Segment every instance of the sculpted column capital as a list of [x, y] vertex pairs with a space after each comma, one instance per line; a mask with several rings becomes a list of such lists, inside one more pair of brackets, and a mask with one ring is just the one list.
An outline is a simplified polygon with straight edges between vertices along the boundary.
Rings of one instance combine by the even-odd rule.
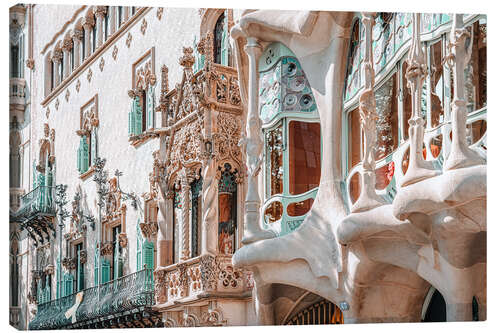
[[73, 47], [73, 43], [72, 39], [65, 39], [63, 43], [62, 49], [67, 52], [70, 52]]
[[244, 47], [245, 52], [250, 56], [257, 58], [260, 56], [263, 51], [263, 48], [258, 39], [254, 37], [247, 37], [247, 43]]
[[81, 41], [83, 37], [83, 31], [81, 29], [77, 29], [75, 28], [72, 33], [71, 36], [73, 40], [74, 43]]
[[93, 16], [87, 16], [83, 19], [82, 24], [83, 26], [86, 31], [90, 30], [93, 27], [95, 23], [95, 21]]
[[103, 19], [105, 16], [105, 15], [107, 12], [106, 6], [96, 6], [93, 11], [96, 17]]
[[52, 57], [52, 61], [55, 63], [59, 64], [61, 62], [62, 56], [62, 51], [59, 49], [57, 49], [53, 51]]

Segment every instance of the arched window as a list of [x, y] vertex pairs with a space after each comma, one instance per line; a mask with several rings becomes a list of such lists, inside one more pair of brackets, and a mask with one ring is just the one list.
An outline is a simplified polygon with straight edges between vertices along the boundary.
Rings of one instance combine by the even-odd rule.
[[213, 59], [215, 63], [220, 64], [227, 66], [229, 65], [229, 53], [228, 32], [228, 28], [227, 11], [226, 11], [220, 15], [215, 25], [213, 36], [214, 35]]
[[172, 263], [177, 263], [180, 259], [180, 238], [179, 240], [180, 233], [179, 229], [182, 225], [182, 206], [181, 195], [180, 190], [176, 188], [174, 191], [173, 205], [172, 234], [172, 238], [173, 242], [172, 249]]
[[201, 176], [199, 178], [194, 180], [190, 185], [191, 195], [191, 256], [194, 257], [200, 255], [201, 241], [201, 236], [202, 206], [201, 208], [202, 201], [201, 197], [203, 180]]
[[311, 208], [319, 185], [321, 170], [321, 141], [319, 116], [311, 88], [298, 60], [292, 52], [285, 45], [278, 43], [273, 43], [266, 48], [259, 60], [260, 91], [259, 104], [261, 105], [260, 116], [263, 122], [265, 142], [265, 190], [264, 218], [268, 225], [283, 235], [294, 230], [300, 225]]
[[233, 170], [231, 165], [229, 163], [225, 163], [223, 169], [219, 167], [219, 171], [221, 174], [218, 187], [218, 210], [219, 214], [218, 221], [218, 252], [222, 254], [233, 254], [235, 250], [236, 246], [237, 211], [237, 185], [236, 180], [237, 170]]
[[109, 6], [106, 6], [106, 9], [104, 17], [104, 40], [106, 41], [108, 38], [109, 33], [110, 29], [109, 25], [110, 23], [109, 14], [109, 10], [110, 10]]

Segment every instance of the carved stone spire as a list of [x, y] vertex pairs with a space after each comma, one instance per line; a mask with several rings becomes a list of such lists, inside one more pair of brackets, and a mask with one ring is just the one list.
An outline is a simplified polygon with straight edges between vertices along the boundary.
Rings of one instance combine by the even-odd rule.
[[420, 41], [420, 14], [413, 13], [413, 16], [412, 41], [407, 60], [407, 66], [406, 76], [412, 99], [412, 116], [409, 120], [409, 136], [410, 142], [409, 165], [406, 173], [402, 179], [402, 186], [406, 186], [437, 175], [441, 172], [434, 169], [431, 162], [423, 160], [422, 150], [423, 142], [424, 129], [423, 125], [424, 121], [421, 115], [421, 105], [422, 87], [427, 71], [426, 59]]
[[373, 65], [372, 42], [372, 29], [374, 22], [373, 13], [363, 13], [362, 22], [366, 31], [364, 44], [365, 48], [365, 55], [362, 67], [362, 73], [365, 85], [360, 94], [359, 101], [360, 108], [361, 127], [364, 134], [364, 153], [362, 162], [361, 181], [361, 189], [359, 198], [353, 206], [351, 211], [354, 213], [372, 209], [386, 203], [384, 199], [376, 194], [375, 189], [375, 153], [377, 138], [377, 133], [376, 124], [377, 118], [376, 105], [374, 93], [374, 83], [375, 75]]
[[466, 48], [466, 42], [467, 38], [473, 39], [470, 32], [463, 27], [463, 14], [455, 14], [450, 35], [450, 41], [448, 46], [449, 52], [446, 58], [448, 65], [453, 68], [454, 84], [454, 99], [452, 103], [451, 117], [452, 135], [452, 140], [450, 153], [448, 157], [444, 162], [443, 168], [445, 171], [477, 165], [485, 164], [485, 160], [476, 152], [469, 148], [467, 141], [466, 126], [466, 122], [467, 114], [465, 97], [464, 76], [464, 68], [469, 59], [470, 53], [470, 49], [473, 45], [472, 40], [469, 44], [469, 49]]

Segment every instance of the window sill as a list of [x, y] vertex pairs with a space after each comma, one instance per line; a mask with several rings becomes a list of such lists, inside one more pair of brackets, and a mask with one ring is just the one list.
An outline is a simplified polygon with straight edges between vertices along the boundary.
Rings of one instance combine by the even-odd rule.
[[147, 142], [154, 138], [158, 137], [158, 134], [154, 133], [153, 130], [152, 130], [141, 133], [140, 135], [129, 136], [129, 141], [131, 145], [135, 148], [137, 148]]
[[80, 175], [79, 178], [83, 181], [87, 179], [93, 174], [95, 170], [94, 166], [91, 166], [88, 170]]

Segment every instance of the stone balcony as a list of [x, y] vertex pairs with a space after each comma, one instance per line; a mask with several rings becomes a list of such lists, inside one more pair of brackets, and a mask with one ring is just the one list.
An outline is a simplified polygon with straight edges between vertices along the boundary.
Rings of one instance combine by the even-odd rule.
[[250, 297], [253, 286], [253, 281], [251, 272], [240, 269], [235, 269], [232, 264], [232, 255], [204, 255], [165, 267], [158, 268], [155, 272], [155, 284], [156, 310], [163, 310], [171, 309], [183, 304], [189, 304], [199, 300], [214, 297], [226, 296], [231, 297]]
[[10, 98], [10, 105], [18, 109], [24, 110], [26, 103], [26, 82], [24, 78], [10, 78], [9, 96]]

